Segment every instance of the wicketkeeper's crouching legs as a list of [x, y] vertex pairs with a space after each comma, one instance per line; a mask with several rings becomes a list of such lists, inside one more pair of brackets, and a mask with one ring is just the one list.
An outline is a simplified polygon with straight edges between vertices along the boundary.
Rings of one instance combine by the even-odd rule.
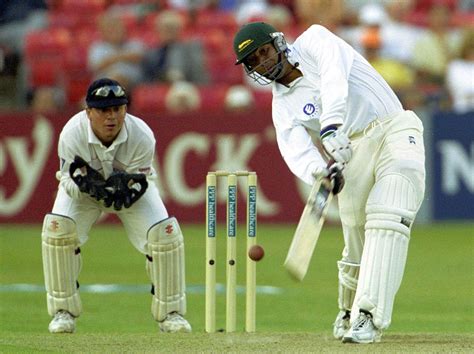
[[153, 296], [151, 310], [153, 316], [160, 324], [160, 329], [165, 332], [191, 332], [191, 326], [183, 317], [186, 312], [185, 277], [184, 241], [182, 233], [176, 218], [172, 217], [160, 222], [154, 225], [149, 229], [147, 237], [148, 244], [147, 245], [148, 252], [147, 257], [146, 268], [152, 282], [152, 289]]
[[74, 221], [68, 217], [56, 214], [47, 214], [44, 220], [42, 234], [42, 250], [45, 285], [47, 293], [47, 305], [49, 314], [54, 317], [49, 328], [51, 332], [73, 332], [75, 328], [74, 318], [79, 316], [82, 311], [81, 301], [79, 296], [77, 280], [81, 269], [81, 258], [79, 244], [79, 239], [76, 232], [76, 225]]

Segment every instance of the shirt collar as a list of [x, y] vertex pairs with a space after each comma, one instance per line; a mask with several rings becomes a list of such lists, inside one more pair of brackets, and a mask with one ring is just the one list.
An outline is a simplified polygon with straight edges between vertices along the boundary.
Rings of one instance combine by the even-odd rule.
[[300, 57], [294, 46], [290, 44], [288, 44], [287, 51], [286, 53], [288, 61], [293, 65], [295, 65], [296, 62], [300, 62]]
[[[286, 53], [288, 62], [294, 66], [296, 62], [300, 63], [298, 67], [299, 70], [301, 70], [301, 66], [301, 62], [299, 59], [300, 57], [293, 45], [288, 44], [287, 52]], [[294, 80], [287, 86], [273, 82], [273, 84], [274, 92], [278, 92], [283, 93], [290, 91], [296, 84], [302, 80], [304, 76], [300, 76], [302, 77], [299, 77]]]

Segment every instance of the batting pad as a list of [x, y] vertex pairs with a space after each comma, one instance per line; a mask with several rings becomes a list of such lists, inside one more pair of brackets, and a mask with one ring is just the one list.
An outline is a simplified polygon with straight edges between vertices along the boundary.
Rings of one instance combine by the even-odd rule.
[[360, 308], [372, 313], [375, 326], [381, 329], [387, 328], [390, 324], [395, 296], [400, 286], [403, 277], [409, 242], [411, 226], [419, 206], [417, 200], [421, 200], [410, 180], [401, 175], [390, 175], [384, 177], [376, 183], [369, 197], [366, 210], [367, 214], [365, 229], [365, 242], [361, 262], [359, 281], [351, 320], [358, 315]]
[[339, 284], [338, 291], [338, 304], [340, 310], [351, 310], [354, 300], [357, 287], [359, 274], [360, 264], [348, 262], [343, 260], [337, 262], [339, 272], [338, 273]]
[[79, 240], [76, 231], [76, 226], [74, 220], [64, 216], [50, 213], [45, 216], [42, 233], [42, 246], [43, 266], [47, 296], [47, 305], [49, 315], [54, 316], [58, 310], [65, 310], [77, 317], [82, 313], [82, 306], [77, 287], [77, 281], [82, 265], [79, 244]]
[[151, 227], [148, 232], [148, 254], [151, 258], [147, 257], [147, 269], [154, 288], [151, 310], [154, 317], [157, 321], [161, 321], [165, 319], [166, 315], [172, 312], [177, 312], [183, 316], [186, 312], [185, 281], [185, 267], [184, 244], [183, 236], [176, 218], [170, 217]]

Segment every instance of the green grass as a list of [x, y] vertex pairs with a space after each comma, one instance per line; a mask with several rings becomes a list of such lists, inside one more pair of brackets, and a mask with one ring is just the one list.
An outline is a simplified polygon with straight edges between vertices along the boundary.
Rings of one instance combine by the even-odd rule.
[[[281, 294], [259, 294], [257, 300], [257, 334], [221, 334], [209, 335], [204, 333], [204, 293], [200, 290], [204, 284], [205, 256], [204, 226], [182, 225], [186, 241], [186, 280], [193, 291], [188, 292], [188, 319], [193, 327], [193, 335], [160, 335], [150, 313], [151, 298], [147, 290], [104, 294], [81, 293], [84, 311], [78, 321], [76, 334], [54, 336], [47, 332], [48, 317], [44, 292], [6, 291], [6, 285], [19, 283], [43, 285], [41, 254], [41, 225], [28, 226], [3, 226], [0, 230], [0, 352], [63, 351], [107, 352], [124, 351], [214, 352], [235, 351], [348, 351], [346, 347], [331, 338], [332, 323], [337, 313], [337, 262], [342, 250], [342, 237], [340, 227], [325, 227], [317, 247], [308, 274], [302, 283], [295, 283], [289, 278], [282, 267], [295, 225], [259, 225], [259, 242], [265, 249], [265, 257], [258, 265], [257, 283], [280, 288]], [[392, 323], [376, 351], [454, 351], [461, 352], [474, 350], [474, 224], [441, 224], [429, 226], [416, 226], [413, 231], [404, 280], [396, 299]], [[95, 226], [86, 245], [82, 247], [83, 267], [79, 280], [83, 287], [90, 284], [118, 284], [143, 286], [149, 283], [145, 270], [145, 258], [130, 245], [122, 226]], [[224, 327], [224, 294], [218, 294], [218, 328]], [[244, 328], [244, 295], [238, 295], [238, 329]], [[223, 236], [217, 246], [221, 262], [225, 256], [225, 246]], [[238, 269], [238, 284], [245, 284], [244, 262]], [[218, 271], [218, 283], [225, 283], [223, 262]], [[238, 262], [244, 259], [244, 245], [239, 243]], [[350, 350], [361, 350], [367, 346], [351, 346]]]

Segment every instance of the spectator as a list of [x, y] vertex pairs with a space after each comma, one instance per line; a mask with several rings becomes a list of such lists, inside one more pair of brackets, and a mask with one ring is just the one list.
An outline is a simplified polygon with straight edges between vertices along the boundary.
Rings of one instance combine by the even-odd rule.
[[167, 3], [169, 7], [174, 9], [181, 10], [191, 10], [203, 8], [207, 6], [209, 2], [213, 2], [210, 0], [167, 0]]
[[253, 96], [252, 92], [248, 87], [241, 85], [235, 85], [230, 87], [227, 91], [225, 98], [225, 109], [229, 111], [237, 112], [244, 111], [248, 110], [254, 107], [255, 103], [255, 100]]
[[176, 10], [167, 10], [160, 13], [156, 18], [155, 27], [156, 34], [159, 40], [159, 45], [146, 53], [142, 64], [144, 75], [146, 81], [172, 82], [182, 80], [197, 83], [207, 83], [209, 79], [209, 74], [206, 69], [204, 63], [204, 54], [201, 42], [196, 40], [190, 41], [183, 41], [181, 37], [184, 25], [182, 16]]
[[362, 40], [363, 54], [368, 61], [393, 89], [405, 106], [409, 106], [409, 109], [416, 107], [421, 103], [421, 97], [414, 92], [415, 74], [413, 70], [407, 65], [399, 61], [386, 57], [381, 54], [381, 50], [383, 47], [383, 41], [381, 31], [377, 28], [368, 28], [362, 36]]
[[194, 84], [187, 82], [180, 81], [173, 83], [166, 95], [165, 100], [166, 108], [169, 112], [177, 114], [196, 110], [200, 109], [201, 101], [199, 90], [198, 90]]
[[395, 91], [406, 89], [410, 87], [414, 84], [414, 74], [411, 68], [393, 59], [383, 57], [380, 52], [380, 51], [383, 46], [382, 39], [379, 31], [368, 29], [362, 39], [362, 44], [365, 50], [364, 52], [366, 58], [370, 63], [384, 78]]
[[126, 13], [131, 14], [136, 17], [138, 21], [142, 21], [149, 15], [155, 12], [161, 11], [163, 9], [167, 7], [166, 0], [147, 0], [138, 2], [136, 1], [130, 1], [126, 2], [120, 1], [112, 4], [109, 9], [117, 13]]
[[472, 0], [458, 0], [457, 6], [457, 10], [461, 12], [469, 12], [474, 11], [474, 1]]
[[241, 0], [236, 8], [234, 12], [237, 23], [242, 24], [247, 23], [249, 20], [253, 20], [265, 17], [268, 7], [267, 0]]
[[446, 78], [446, 84], [453, 103], [453, 110], [458, 113], [474, 112], [474, 29], [465, 30], [459, 57], [451, 61], [448, 66]]
[[5, 59], [10, 60], [9, 56], [15, 57], [17, 63], [23, 52], [24, 39], [27, 33], [32, 30], [43, 28], [47, 26], [47, 7], [44, 0], [25, 0], [21, 1], [13, 0], [2, 0], [0, 3], [0, 48], [3, 48]]
[[387, 21], [387, 15], [381, 4], [368, 4], [363, 6], [357, 14], [358, 20], [358, 26], [350, 26], [347, 28], [342, 28], [337, 31], [337, 34], [350, 43], [358, 52], [363, 53], [365, 49], [362, 42], [363, 37], [367, 30], [375, 30], [380, 33], [382, 26]]
[[354, 46], [358, 51], [363, 52], [362, 38], [365, 32], [369, 28], [378, 28], [380, 33], [381, 43], [380, 53], [383, 57], [388, 58], [408, 64], [411, 63], [415, 44], [421, 33], [421, 30], [405, 22], [404, 19], [409, 11], [413, 8], [413, 0], [405, 0], [401, 2], [386, 2], [384, 8], [381, 4], [371, 3], [367, 4], [360, 9], [359, 14], [359, 26], [346, 28], [338, 32], [340, 35]]
[[49, 113], [53, 113], [61, 111], [65, 105], [65, 99], [63, 90], [53, 87], [38, 87], [33, 93], [31, 104], [31, 110], [35, 113], [44, 114]]
[[295, 15], [301, 32], [314, 24], [322, 25], [335, 32], [340, 25], [344, 14], [344, 5], [343, 0], [295, 0], [294, 3]]
[[414, 0], [405, 0], [403, 1], [391, 1], [385, 3], [385, 9], [388, 16], [386, 20], [382, 25], [382, 36], [383, 42], [382, 55], [402, 62], [407, 64], [411, 63], [416, 42], [422, 33], [422, 30], [406, 22], [405, 19], [412, 10], [415, 4]]
[[279, 31], [286, 33], [286, 39], [289, 43], [293, 42], [297, 35], [295, 32], [294, 20], [292, 14], [288, 8], [282, 5], [270, 5], [266, 13], [265, 21], [274, 27]]
[[413, 65], [417, 71], [418, 81], [423, 84], [431, 84], [442, 85], [444, 82], [445, 71], [448, 63], [455, 54], [457, 45], [456, 41], [455, 32], [451, 31], [449, 25], [450, 13], [449, 8], [443, 5], [434, 5], [429, 12], [428, 17], [428, 29], [416, 43], [414, 50]]
[[128, 40], [125, 25], [116, 11], [108, 11], [99, 18], [98, 26], [101, 36], [101, 40], [91, 45], [88, 61], [90, 69], [96, 78], [101, 77], [108, 77], [117, 81], [128, 91], [132, 89], [134, 85], [142, 80], [141, 61], [143, 58], [145, 48], [143, 43], [137, 40]]
[[[23, 108], [27, 106], [28, 89], [27, 66], [24, 61], [25, 38], [29, 32], [47, 27], [48, 23], [48, 14], [45, 0], [25, 0], [21, 1], [13, 0], [0, 0], [0, 73], [4, 92], [0, 92], [0, 106], [9, 106], [14, 102], [14, 106]], [[5, 104], [2, 102], [9, 102]]]

